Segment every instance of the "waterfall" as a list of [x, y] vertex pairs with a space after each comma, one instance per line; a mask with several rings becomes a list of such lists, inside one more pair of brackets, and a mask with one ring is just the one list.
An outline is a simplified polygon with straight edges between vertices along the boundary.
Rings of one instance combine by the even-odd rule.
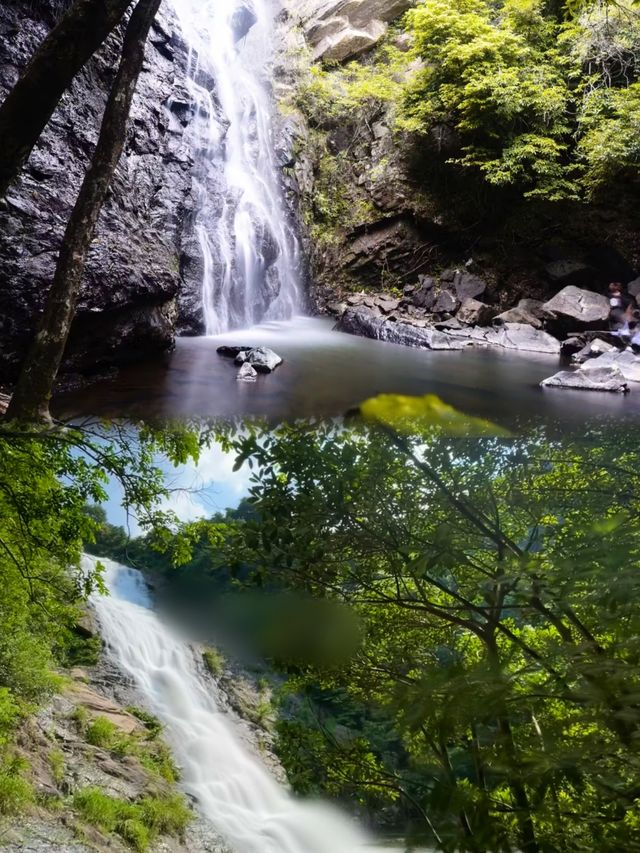
[[172, 0], [188, 49], [188, 90], [196, 113], [188, 131], [195, 161], [194, 183], [194, 227], [202, 259], [202, 308], [206, 335], [243, 327], [268, 319], [287, 319], [297, 308], [300, 259], [299, 245], [285, 207], [275, 149], [273, 125], [274, 107], [269, 81], [270, 54], [273, 42], [273, 0]]
[[[105, 582], [110, 592], [108, 596], [94, 595], [93, 602], [107, 650], [119, 667], [129, 676], [166, 727], [165, 732], [181, 769], [183, 788], [195, 798], [202, 814], [210, 820], [236, 853], [356, 853], [367, 846], [365, 838], [349, 820], [328, 806], [296, 800], [277, 783], [243, 745], [230, 722], [217, 706], [211, 687], [199, 676], [194, 653], [187, 642], [172, 628], [162, 623], [154, 612], [148, 589], [140, 572], [108, 560], [101, 560], [105, 567]], [[93, 566], [93, 558], [85, 557], [85, 571]]]

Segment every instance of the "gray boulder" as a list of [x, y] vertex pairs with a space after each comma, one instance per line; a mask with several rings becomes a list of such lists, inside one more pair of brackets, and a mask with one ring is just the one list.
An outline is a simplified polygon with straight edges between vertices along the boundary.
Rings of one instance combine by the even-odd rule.
[[250, 364], [258, 373], [269, 373], [282, 363], [283, 359], [279, 355], [269, 348], [265, 347], [257, 347], [248, 352], [245, 363]]
[[628, 350], [620, 351], [614, 348], [585, 363], [581, 369], [585, 371], [614, 368], [619, 371], [625, 380], [632, 382], [640, 382], [640, 358], [633, 352]]
[[462, 304], [456, 315], [458, 321], [463, 324], [471, 326], [476, 325], [486, 325], [494, 318], [495, 312], [494, 308], [473, 298], [467, 298], [462, 301]]
[[398, 309], [400, 302], [398, 299], [388, 298], [380, 298], [376, 300], [376, 305], [383, 314], [389, 314], [394, 311]]
[[560, 354], [560, 342], [548, 333], [534, 328], [527, 324], [517, 323], [506, 323], [500, 328], [487, 330], [486, 339], [489, 344], [507, 349], [512, 349], [521, 351], [554, 354]]
[[254, 382], [257, 380], [258, 374], [255, 368], [249, 363], [246, 362], [241, 365], [236, 377], [238, 381], [249, 382]]
[[590, 359], [593, 359], [606, 353], [613, 351], [617, 352], [617, 348], [612, 344], [597, 338], [589, 342], [582, 348], [572, 356], [571, 361], [576, 364], [581, 364]]
[[495, 325], [503, 325], [506, 323], [524, 323], [539, 329], [542, 328], [542, 321], [544, 317], [544, 310], [542, 301], [526, 298], [520, 300], [516, 306], [494, 317], [493, 321]]
[[439, 331], [433, 328], [400, 322], [390, 322], [386, 319], [365, 308], [350, 308], [343, 315], [338, 322], [335, 329], [347, 333], [402, 345], [425, 349], [438, 350], [460, 350], [471, 342], [455, 339], [452, 334]]
[[272, 350], [266, 347], [237, 346], [233, 345], [224, 345], [217, 348], [218, 354], [224, 357], [233, 358], [237, 365], [250, 364], [257, 372], [267, 373], [272, 372], [278, 365], [282, 363], [283, 359]]
[[548, 327], [577, 329], [604, 326], [609, 317], [609, 300], [603, 295], [570, 285], [564, 288], [543, 306], [545, 313], [549, 316]]
[[564, 388], [578, 390], [624, 393], [629, 393], [629, 387], [621, 371], [614, 367], [601, 367], [588, 369], [582, 368], [575, 371], [561, 371], [541, 382], [541, 386], [545, 388], [550, 387]]
[[509, 323], [497, 328], [490, 328], [472, 327], [458, 331], [450, 331], [449, 334], [458, 338], [465, 339], [471, 343], [480, 346], [490, 346], [525, 352], [534, 352], [555, 355], [560, 354], [560, 343], [554, 337], [543, 331], [535, 329], [526, 324]]

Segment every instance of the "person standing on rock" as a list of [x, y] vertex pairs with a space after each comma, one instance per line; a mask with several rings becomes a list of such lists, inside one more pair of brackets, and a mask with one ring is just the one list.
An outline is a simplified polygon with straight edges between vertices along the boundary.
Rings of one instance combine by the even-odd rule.
[[634, 301], [629, 295], [625, 293], [622, 284], [618, 282], [611, 282], [608, 287], [608, 293], [610, 306], [609, 319], [610, 329], [616, 334], [622, 337], [626, 337], [630, 335], [629, 321], [634, 317], [632, 313]]

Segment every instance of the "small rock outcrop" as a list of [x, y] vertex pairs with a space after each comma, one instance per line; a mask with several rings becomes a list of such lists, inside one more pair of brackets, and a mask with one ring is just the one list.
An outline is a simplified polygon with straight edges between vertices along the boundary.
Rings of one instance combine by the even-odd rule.
[[574, 371], [561, 371], [546, 379], [541, 382], [541, 388], [563, 388], [573, 390], [581, 390], [622, 393], [628, 393], [629, 389], [628, 384], [620, 370], [615, 367], [598, 367], [600, 368], [582, 369]]
[[238, 379], [249, 380], [254, 377], [247, 369], [241, 377], [242, 367], [250, 367], [253, 373], [272, 373], [283, 361], [282, 357], [267, 347], [235, 346], [224, 345], [217, 348], [217, 353], [224, 357], [233, 358], [236, 365], [241, 366], [241, 371], [238, 375]]
[[306, 38], [312, 50], [313, 59], [342, 62], [352, 59], [375, 46], [387, 32], [387, 23], [397, 18], [414, 4], [411, 0], [303, 0], [294, 4], [291, 0], [287, 0], [291, 12], [300, 23]]

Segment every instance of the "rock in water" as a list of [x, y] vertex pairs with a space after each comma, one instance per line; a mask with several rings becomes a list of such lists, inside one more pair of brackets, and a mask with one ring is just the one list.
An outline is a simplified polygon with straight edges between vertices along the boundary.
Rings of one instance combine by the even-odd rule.
[[600, 294], [570, 285], [561, 290], [550, 300], [544, 304], [544, 311], [550, 318], [548, 323], [549, 327], [555, 326], [561, 329], [577, 329], [592, 328], [604, 325], [609, 315], [609, 302], [607, 298]]
[[264, 373], [269, 373], [282, 363], [283, 359], [279, 355], [269, 348], [265, 347], [257, 347], [249, 351], [246, 358], [246, 363], [252, 366], [257, 372]]
[[[571, 361], [576, 364], [581, 364], [585, 362], [589, 359], [593, 359], [606, 353], [611, 352], [617, 352], [616, 347], [612, 344], [597, 338], [588, 343], [572, 356]], [[563, 352], [565, 348], [563, 343]]]
[[596, 368], [590, 367], [590, 369], [581, 368], [575, 371], [561, 371], [541, 382], [542, 387], [554, 387], [581, 390], [628, 393], [630, 389], [621, 371], [615, 367], [602, 367]]
[[236, 364], [240, 365], [249, 364], [258, 372], [265, 373], [271, 373], [283, 360], [279, 355], [269, 348], [265, 347], [237, 346], [223, 345], [217, 348], [217, 353], [224, 357], [233, 358]]
[[224, 345], [218, 347], [216, 351], [220, 355], [224, 357], [236, 358], [240, 352], [248, 351], [252, 348], [249, 346], [234, 346]]
[[236, 377], [238, 381], [249, 382], [256, 382], [258, 374], [256, 370], [249, 363], [245, 362], [241, 365]]
[[607, 369], [612, 368], [617, 369], [626, 380], [632, 382], [640, 382], [640, 357], [628, 350], [622, 351], [612, 349], [585, 363], [580, 371], [591, 371], [599, 369]]

